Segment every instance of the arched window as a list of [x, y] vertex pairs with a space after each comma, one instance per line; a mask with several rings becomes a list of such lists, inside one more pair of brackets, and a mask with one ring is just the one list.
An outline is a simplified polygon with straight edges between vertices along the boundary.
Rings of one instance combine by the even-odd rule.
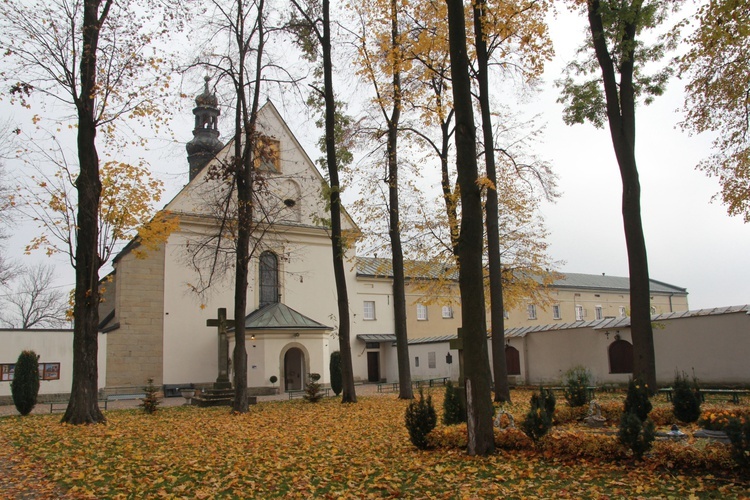
[[520, 358], [519, 351], [515, 348], [509, 345], [508, 344], [505, 348], [506, 366], [508, 375], [521, 375], [520, 364]]
[[608, 349], [610, 369], [610, 373], [633, 373], [633, 349], [632, 344], [624, 340], [618, 339], [610, 345]]
[[260, 303], [258, 307], [263, 307], [267, 305], [279, 302], [278, 258], [274, 253], [267, 251], [260, 254], [259, 265]]

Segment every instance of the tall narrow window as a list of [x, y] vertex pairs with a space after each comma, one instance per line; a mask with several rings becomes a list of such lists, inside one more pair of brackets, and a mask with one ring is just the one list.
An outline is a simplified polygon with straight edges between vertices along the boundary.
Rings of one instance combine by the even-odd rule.
[[428, 318], [428, 313], [427, 306], [422, 304], [417, 304], [417, 320], [420, 321], [426, 321]]
[[447, 305], [442, 307], [442, 318], [446, 319], [450, 319], [453, 318], [453, 310], [451, 306]]
[[527, 307], [528, 315], [528, 319], [533, 320], [537, 319], [536, 306], [533, 304], [529, 304]]
[[595, 318], [596, 320], [600, 320], [603, 319], [603, 310], [602, 306], [598, 305], [596, 306], [595, 307]]
[[263, 307], [267, 305], [279, 302], [278, 260], [274, 253], [267, 251], [261, 254], [259, 259], [260, 289], [260, 302], [259, 307]]
[[619, 309], [619, 316], [622, 318], [626, 317], [626, 307], [624, 306], [620, 306]]
[[552, 307], [553, 319], [557, 320], [561, 319], [561, 316], [560, 305], [553, 305]]
[[364, 313], [363, 320], [376, 320], [375, 309], [375, 301], [364, 301]]
[[434, 352], [428, 352], [428, 368], [432, 369], [436, 368], [436, 353]]
[[584, 306], [577, 305], [575, 308], [576, 321], [583, 321], [583, 320], [585, 316], [585, 311], [583, 307]]

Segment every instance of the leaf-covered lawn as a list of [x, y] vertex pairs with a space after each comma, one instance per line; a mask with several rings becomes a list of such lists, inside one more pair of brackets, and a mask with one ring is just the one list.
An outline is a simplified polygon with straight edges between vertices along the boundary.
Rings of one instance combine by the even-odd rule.
[[[0, 418], [0, 439], [9, 442], [0, 452], [0, 459], [18, 472], [34, 476], [24, 483], [0, 479], [0, 497], [11, 497], [20, 490], [35, 488], [38, 498], [59, 498], [61, 491], [73, 498], [279, 498], [368, 498], [397, 497], [420, 498], [552, 498], [633, 498], [676, 497], [742, 498], [748, 495], [747, 485], [698, 472], [674, 472], [655, 466], [601, 461], [566, 461], [529, 451], [501, 451], [491, 457], [473, 458], [458, 450], [419, 451], [410, 444], [403, 422], [406, 402], [387, 396], [362, 398], [358, 404], [344, 405], [331, 398], [314, 405], [301, 401], [260, 403], [245, 415], [231, 415], [227, 408], [205, 409], [190, 407], [165, 408], [150, 416], [135, 410], [107, 412], [107, 425], [71, 427], [59, 423], [59, 414]], [[435, 402], [440, 414], [441, 391], [435, 391]], [[513, 393], [519, 400], [528, 399], [524, 393]]]

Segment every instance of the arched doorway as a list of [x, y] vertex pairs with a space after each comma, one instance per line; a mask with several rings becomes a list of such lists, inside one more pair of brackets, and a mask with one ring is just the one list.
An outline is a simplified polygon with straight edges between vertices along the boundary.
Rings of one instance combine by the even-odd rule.
[[306, 375], [305, 370], [305, 357], [303, 351], [297, 347], [292, 347], [284, 354], [284, 378], [285, 390], [299, 390], [303, 389], [303, 384]]
[[518, 350], [514, 347], [507, 344], [505, 350], [506, 361], [507, 375], [521, 375], [520, 366], [520, 354]]
[[632, 344], [622, 339], [618, 339], [609, 346], [608, 350], [610, 369], [610, 373], [616, 374], [619, 373], [633, 373], [633, 349]]

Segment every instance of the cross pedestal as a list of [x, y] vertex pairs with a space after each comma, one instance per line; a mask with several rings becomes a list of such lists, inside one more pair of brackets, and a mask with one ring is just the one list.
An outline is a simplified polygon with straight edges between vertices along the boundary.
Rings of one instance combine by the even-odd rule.
[[206, 321], [207, 326], [217, 327], [218, 331], [218, 339], [219, 343], [218, 356], [218, 376], [214, 386], [215, 389], [231, 389], [232, 385], [229, 379], [229, 360], [228, 347], [227, 328], [235, 326], [235, 321], [226, 319], [226, 308], [219, 308], [217, 312], [217, 319], [210, 319]]
[[450, 340], [449, 345], [450, 349], [454, 349], [458, 351], [459, 373], [459, 378], [457, 390], [461, 407], [461, 410], [465, 418], [466, 415], [466, 397], [465, 384], [463, 342], [463, 337], [462, 328], [457, 328], [457, 338]]

